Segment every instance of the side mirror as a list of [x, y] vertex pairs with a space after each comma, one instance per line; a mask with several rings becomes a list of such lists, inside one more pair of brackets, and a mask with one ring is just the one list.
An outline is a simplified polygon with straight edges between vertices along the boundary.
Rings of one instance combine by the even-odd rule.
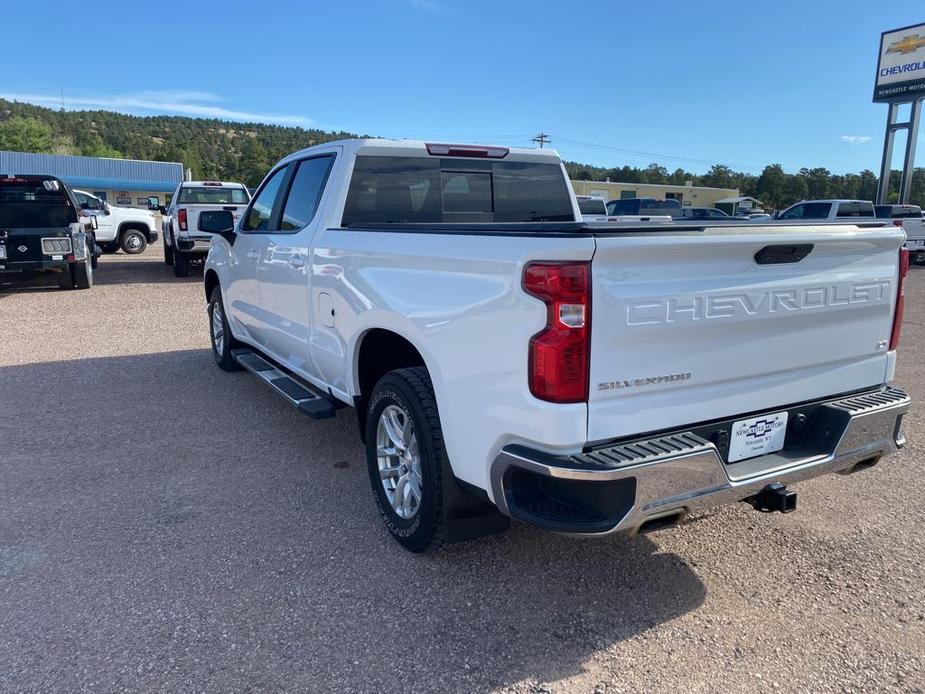
[[216, 210], [214, 211], [204, 211], [200, 213], [198, 220], [198, 230], [204, 232], [215, 234], [224, 238], [228, 243], [233, 245], [235, 236], [234, 227], [234, 218], [232, 212], [227, 210]]
[[111, 213], [110, 207], [108, 203], [104, 202], [102, 204], [102, 209], [104, 214], [106, 215], [110, 215]]

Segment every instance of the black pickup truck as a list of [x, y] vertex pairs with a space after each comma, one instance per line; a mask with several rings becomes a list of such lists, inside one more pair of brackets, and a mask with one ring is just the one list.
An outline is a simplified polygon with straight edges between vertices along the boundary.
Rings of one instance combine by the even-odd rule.
[[93, 285], [93, 270], [101, 253], [95, 241], [96, 219], [81, 212], [73, 193], [63, 181], [52, 176], [34, 175], [0, 174], [0, 284], [31, 281], [45, 274], [54, 279], [61, 288], [87, 289]]

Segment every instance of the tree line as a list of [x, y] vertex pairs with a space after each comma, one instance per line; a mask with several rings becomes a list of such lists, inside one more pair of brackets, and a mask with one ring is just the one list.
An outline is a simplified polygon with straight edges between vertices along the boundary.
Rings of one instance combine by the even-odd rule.
[[[134, 116], [108, 111], [64, 111], [0, 99], [0, 149], [5, 150], [180, 162], [192, 170], [195, 178], [241, 181], [250, 186], [257, 185], [274, 162], [299, 149], [338, 139], [358, 137], [352, 133], [253, 123], [233, 123], [221, 120], [172, 116]], [[780, 164], [770, 164], [758, 175], [736, 171], [717, 163], [706, 174], [695, 174], [679, 168], [672, 172], [655, 162], [646, 167], [599, 167], [573, 162], [565, 162], [572, 179], [682, 185], [690, 182], [694, 185], [739, 189], [740, 194], [758, 198], [770, 209], [780, 209], [801, 199], [829, 198], [874, 199], [877, 188], [877, 176], [870, 170], [840, 175], [821, 167], [803, 168], [795, 173], [785, 172]], [[925, 206], [925, 168], [917, 168], [913, 177], [912, 202]], [[895, 199], [899, 172], [895, 170], [891, 196]]]

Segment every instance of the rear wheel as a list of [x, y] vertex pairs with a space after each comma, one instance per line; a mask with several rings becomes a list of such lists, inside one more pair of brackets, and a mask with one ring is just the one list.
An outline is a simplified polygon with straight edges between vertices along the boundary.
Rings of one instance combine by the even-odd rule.
[[413, 552], [428, 552], [438, 550], [445, 541], [445, 517], [442, 488], [442, 471], [447, 458], [432, 383], [425, 367], [416, 367], [390, 371], [376, 385], [371, 394], [366, 423], [366, 438], [368, 471], [376, 503], [390, 533], [403, 547]]
[[58, 276], [58, 286], [62, 289], [74, 289], [74, 277], [72, 271], [72, 266], [68, 264]]
[[93, 265], [91, 257], [89, 255], [84, 261], [71, 264], [74, 281], [74, 286], [78, 289], [87, 289], [93, 286]]
[[127, 254], [133, 255], [142, 253], [145, 249], [147, 245], [147, 239], [143, 232], [137, 229], [129, 229], [121, 233], [119, 245], [123, 251]]
[[174, 264], [173, 262], [175, 276], [181, 278], [189, 277], [191, 270], [191, 259], [190, 254], [179, 252], [173, 254]]
[[166, 233], [163, 238], [163, 242], [164, 262], [169, 266], [174, 265], [174, 251], [172, 247], [167, 244]]
[[216, 286], [211, 293], [208, 309], [208, 313], [210, 321], [210, 338], [213, 356], [218, 366], [225, 371], [235, 371], [240, 370], [240, 366], [230, 352], [237, 344], [231, 333], [223, 306], [220, 287]]

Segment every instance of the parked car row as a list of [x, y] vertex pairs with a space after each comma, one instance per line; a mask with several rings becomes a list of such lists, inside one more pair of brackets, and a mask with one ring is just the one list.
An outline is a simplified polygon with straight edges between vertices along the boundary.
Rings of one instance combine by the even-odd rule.
[[[252, 197], [241, 184], [214, 181], [182, 182], [162, 214], [165, 261], [184, 277], [194, 259], [204, 258], [203, 286], [212, 356], [222, 371], [246, 370], [300, 412], [319, 421], [354, 407], [374, 498], [388, 532], [406, 549], [417, 552], [505, 530], [512, 518], [548, 530], [579, 535], [643, 532], [673, 526], [700, 510], [742, 500], [763, 512], [796, 510], [796, 492], [787, 486], [823, 474], [867, 470], [904, 444], [903, 423], [910, 397], [893, 386], [909, 256], [904, 229], [865, 217], [852, 201], [807, 201], [785, 211], [774, 224], [683, 213], [676, 200], [624, 199], [604, 204], [606, 222], [585, 223], [585, 216], [600, 216], [602, 199], [575, 197], [559, 155], [548, 150], [360, 139], [327, 143], [294, 153], [274, 165]], [[54, 272], [65, 286], [90, 286], [100, 216], [81, 209], [73, 191], [53, 177], [0, 177], [0, 272]], [[807, 222], [812, 209], [835, 217]]]

